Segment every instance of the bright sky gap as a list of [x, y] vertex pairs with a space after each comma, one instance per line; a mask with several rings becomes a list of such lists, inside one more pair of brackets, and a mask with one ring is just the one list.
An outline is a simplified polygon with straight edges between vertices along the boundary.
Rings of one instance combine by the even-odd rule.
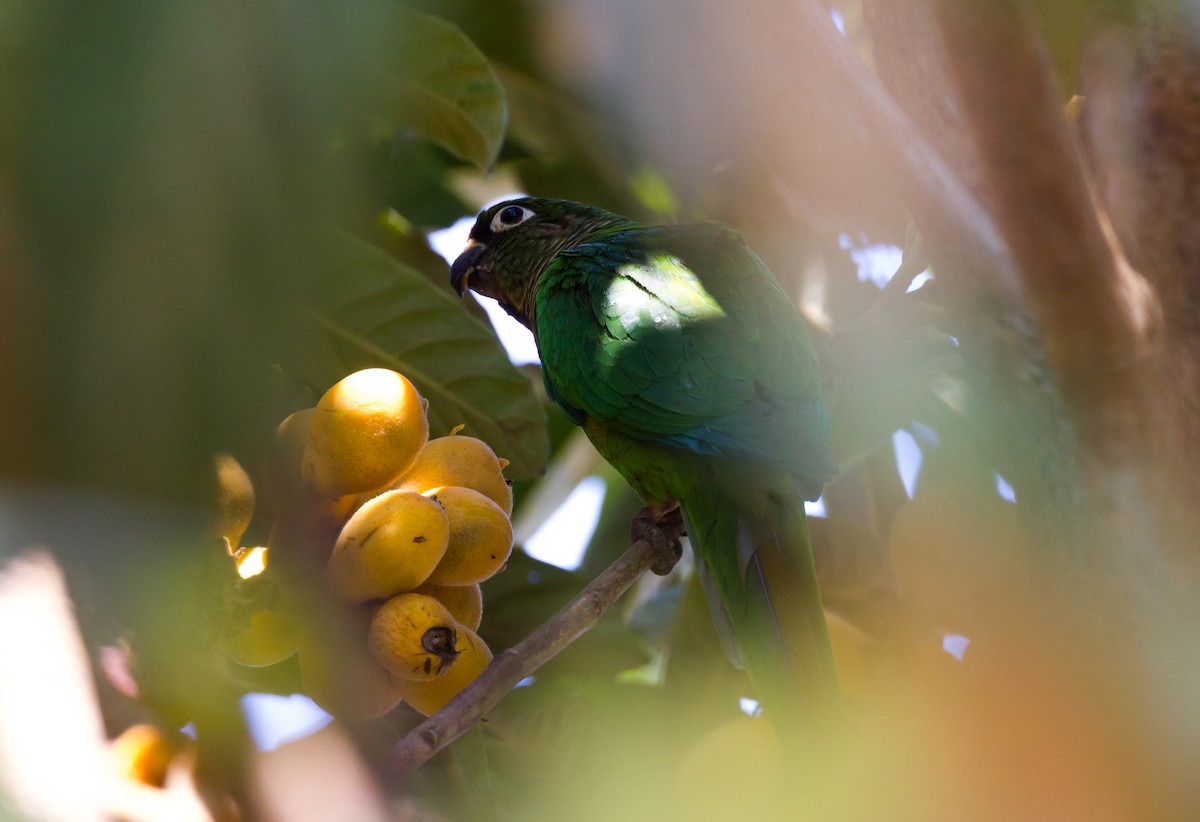
[[564, 502], [524, 544], [526, 553], [538, 560], [569, 570], [577, 569], [582, 561], [585, 550], [598, 523], [601, 509], [607, 489], [606, 482], [597, 476], [588, 476], [579, 483]]
[[[507, 314], [496, 301], [476, 294], [475, 298], [483, 306], [511, 360], [517, 365], [541, 362], [531, 332]], [[464, 217], [447, 228], [432, 232], [428, 236], [429, 245], [450, 264], [465, 247], [475, 217]], [[515, 192], [492, 201], [488, 205], [526, 195]]]

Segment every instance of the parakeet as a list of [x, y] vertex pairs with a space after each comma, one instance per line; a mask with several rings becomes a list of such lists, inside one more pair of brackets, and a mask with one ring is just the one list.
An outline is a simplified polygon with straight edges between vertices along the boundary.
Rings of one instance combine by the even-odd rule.
[[648, 226], [592, 206], [564, 200], [521, 198], [494, 205], [478, 215], [466, 247], [451, 267], [451, 284], [461, 296], [467, 288], [494, 299], [535, 334], [548, 393], [656, 513], [680, 508], [717, 624], [735, 661], [746, 664], [767, 714], [802, 732], [840, 710], [841, 700], [814, 570], [803, 501], [815, 499], [836, 471], [829, 454], [830, 421], [820, 390], [816, 357], [801, 315], [761, 260], [732, 229], [715, 223]]

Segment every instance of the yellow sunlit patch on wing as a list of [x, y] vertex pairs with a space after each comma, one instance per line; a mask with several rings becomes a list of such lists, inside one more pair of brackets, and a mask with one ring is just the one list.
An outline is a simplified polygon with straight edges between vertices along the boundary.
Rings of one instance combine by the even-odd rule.
[[[644, 262], [628, 263], [618, 267], [619, 277], [614, 279], [607, 295], [611, 304], [619, 308], [638, 303], [649, 309], [648, 303], [660, 303], [669, 310], [661, 321], [677, 323], [681, 320], [709, 320], [725, 316], [725, 311], [705, 287], [694, 271], [675, 256], [663, 253], [654, 256]], [[660, 321], [659, 314], [651, 309], [656, 323]]]

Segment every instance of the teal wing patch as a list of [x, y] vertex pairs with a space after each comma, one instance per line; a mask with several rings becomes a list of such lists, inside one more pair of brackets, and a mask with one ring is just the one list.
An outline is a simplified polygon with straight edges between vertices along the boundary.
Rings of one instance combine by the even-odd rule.
[[802, 318], [761, 261], [731, 230], [713, 224], [632, 229], [561, 252], [543, 275], [537, 295], [536, 323], [548, 392], [577, 422], [590, 416], [627, 435], [711, 455], [752, 457], [775, 461], [818, 485], [835, 473], [828, 454], [829, 418], [819, 392], [816, 361]]

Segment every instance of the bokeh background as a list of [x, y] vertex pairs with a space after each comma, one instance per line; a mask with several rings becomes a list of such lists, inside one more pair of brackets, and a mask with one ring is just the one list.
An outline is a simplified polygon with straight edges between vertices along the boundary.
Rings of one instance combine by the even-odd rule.
[[[112, 6], [16, 0], [0, 10], [0, 675], [0, 811], [18, 818], [233, 818], [239, 812], [284, 818], [548, 819], [887, 818], [1181, 819], [1196, 815], [1200, 728], [1196, 536], [1200, 505], [1200, 338], [1195, 324], [1200, 228], [1200, 19], [1173, 2], [687, 1], [244, 3], [234, 8], [145, 0]], [[403, 706], [375, 723], [334, 722], [300, 693], [295, 661], [247, 670], [213, 652], [212, 623], [225, 607], [234, 568], [211, 528], [214, 453], [233, 453], [257, 484], [278, 422], [353, 369], [379, 364], [417, 375], [435, 437], [461, 424], [511, 462], [518, 547], [506, 571], [485, 584], [482, 635], [497, 652], [524, 638], [626, 548], [637, 499], [544, 396], [534, 348], [491, 307], [452, 298], [446, 271], [479, 207], [517, 192], [583, 200], [654, 223], [717, 219], [740, 229], [809, 318], [823, 365], [841, 473], [810, 512], [830, 630], [855, 726], [845, 737], [810, 740], [799, 763], [783, 754], [745, 676], [722, 655], [687, 559], [668, 577], [642, 580], [595, 628], [506, 697], [486, 721], [412, 775], [388, 773], [384, 754], [420, 718]], [[182, 777], [157, 794], [114, 793], [103, 758], [107, 738], [149, 720], [178, 741]], [[265, 544], [277, 513], [261, 501], [245, 544]]]

